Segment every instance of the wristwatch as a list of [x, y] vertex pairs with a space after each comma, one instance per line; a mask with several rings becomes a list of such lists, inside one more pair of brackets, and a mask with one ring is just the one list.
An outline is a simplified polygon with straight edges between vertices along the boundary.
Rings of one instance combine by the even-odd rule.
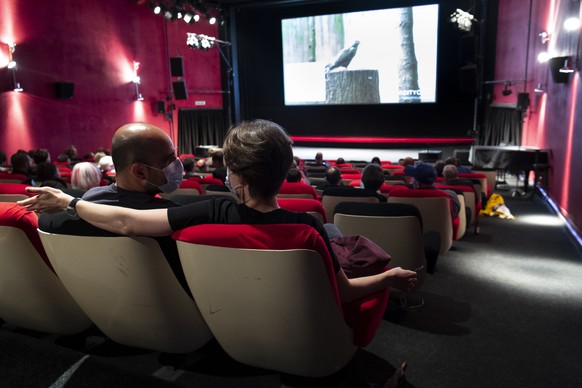
[[70, 202], [66, 209], [66, 213], [70, 216], [72, 217], [76, 217], [77, 215], [76, 206], [79, 200], [80, 202], [81, 198], [77, 197]]

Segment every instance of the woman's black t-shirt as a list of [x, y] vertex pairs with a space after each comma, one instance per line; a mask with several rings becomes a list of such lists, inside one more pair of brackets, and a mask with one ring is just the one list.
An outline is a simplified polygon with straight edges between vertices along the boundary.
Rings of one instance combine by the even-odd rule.
[[168, 220], [172, 230], [176, 231], [190, 226], [202, 224], [305, 224], [314, 228], [322, 237], [327, 247], [330, 254], [335, 272], [339, 272], [340, 266], [331, 246], [329, 239], [322, 225], [317, 219], [306, 213], [295, 212], [291, 212], [284, 209], [277, 209], [270, 212], [264, 213], [251, 208], [243, 204], [238, 204], [229, 198], [225, 197], [223, 198], [218, 197], [208, 200], [168, 209]]

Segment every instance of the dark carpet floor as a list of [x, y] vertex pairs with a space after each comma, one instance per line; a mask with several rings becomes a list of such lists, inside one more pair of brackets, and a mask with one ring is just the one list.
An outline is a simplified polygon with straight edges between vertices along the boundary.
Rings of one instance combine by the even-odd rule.
[[213, 342], [194, 354], [175, 356], [121, 346], [105, 339], [95, 329], [80, 339], [60, 337], [18, 329], [5, 324], [0, 331], [0, 387], [276, 387], [380, 387], [402, 361], [408, 362], [408, 387], [582, 387], [582, 377], [578, 369], [582, 353], [582, 256], [578, 246], [573, 243], [560, 220], [538, 196], [531, 199], [513, 198], [502, 192], [515, 220], [481, 217], [479, 236], [470, 232], [437, 262], [436, 273], [428, 276], [422, 289], [409, 298], [411, 305], [424, 299], [424, 306], [406, 311], [401, 308], [395, 292], [376, 337], [370, 346], [357, 352], [351, 363], [337, 374], [325, 379], [309, 380], [244, 366], [232, 360]]

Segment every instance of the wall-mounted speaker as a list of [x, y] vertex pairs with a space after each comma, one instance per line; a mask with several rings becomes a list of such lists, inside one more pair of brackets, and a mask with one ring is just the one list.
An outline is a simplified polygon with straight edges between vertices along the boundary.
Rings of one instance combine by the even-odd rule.
[[184, 72], [183, 59], [182, 57], [171, 57], [170, 60], [171, 77], [182, 77], [184, 76]]
[[188, 94], [185, 81], [181, 80], [177, 81], [172, 82], [174, 94], [176, 100], [187, 100], [188, 98]]
[[74, 83], [64, 82], [57, 82], [54, 84], [55, 90], [55, 94], [56, 98], [61, 99], [69, 99], [73, 98], [74, 92]]
[[460, 89], [461, 93], [468, 94], [476, 94], [478, 91], [478, 82], [477, 65], [468, 65], [461, 68], [459, 73], [460, 81]]
[[529, 94], [527, 93], [518, 93], [517, 98], [516, 110], [525, 111], [528, 109], [530, 101], [529, 98]]
[[469, 35], [465, 35], [460, 38], [459, 45], [459, 60], [461, 64], [477, 63], [478, 44], [477, 37], [471, 34]]
[[157, 101], [156, 105], [156, 109], [157, 113], [163, 114], [166, 113], [166, 106], [165, 101]]
[[559, 70], [564, 66], [565, 62], [569, 57], [555, 57], [550, 59], [548, 63], [552, 77], [554, 83], [569, 83], [570, 73], [561, 73]]

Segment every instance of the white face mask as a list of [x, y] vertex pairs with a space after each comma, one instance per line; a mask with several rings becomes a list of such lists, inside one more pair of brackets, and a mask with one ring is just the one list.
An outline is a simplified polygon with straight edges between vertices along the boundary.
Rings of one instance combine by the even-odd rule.
[[163, 169], [159, 169], [145, 164], [144, 165], [155, 170], [163, 172], [166, 178], [166, 183], [159, 186], [152, 183], [153, 182], [147, 182], [159, 188], [163, 192], [167, 194], [171, 193], [179, 188], [181, 183], [183, 179], [183, 167], [182, 163], [178, 157], [175, 160]]
[[233, 188], [230, 183], [229, 177], [231, 174], [231, 172], [229, 168], [227, 167], [225, 183], [225, 185], [233, 195], [235, 195], [236, 198], [240, 200], [236, 191], [237, 188], [242, 187], [242, 184], [239, 184]]

